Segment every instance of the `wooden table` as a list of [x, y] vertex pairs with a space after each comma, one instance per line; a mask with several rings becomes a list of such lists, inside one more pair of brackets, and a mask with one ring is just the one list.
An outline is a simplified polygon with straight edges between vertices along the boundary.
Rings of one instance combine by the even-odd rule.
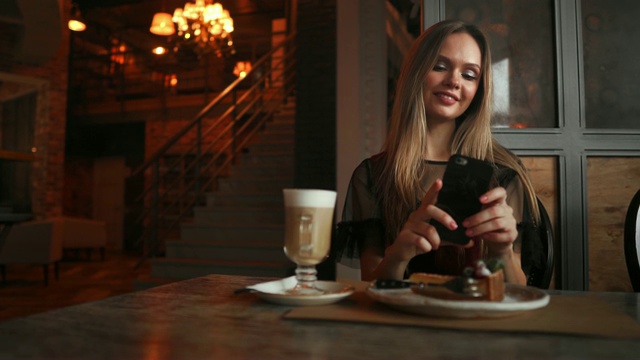
[[[563, 335], [517, 334], [444, 330], [429, 328], [338, 322], [282, 319], [283, 315], [292, 308], [264, 302], [252, 294], [233, 295], [234, 290], [268, 279], [238, 276], [210, 275], [163, 286], [0, 323], [0, 358], [88, 359], [366, 359], [466, 358], [483, 359], [528, 358], [542, 359], [555, 358], [637, 358], [640, 354], [640, 341]], [[640, 317], [640, 299], [636, 293], [584, 293], [585, 296], [598, 296], [625, 312], [637, 321]]]

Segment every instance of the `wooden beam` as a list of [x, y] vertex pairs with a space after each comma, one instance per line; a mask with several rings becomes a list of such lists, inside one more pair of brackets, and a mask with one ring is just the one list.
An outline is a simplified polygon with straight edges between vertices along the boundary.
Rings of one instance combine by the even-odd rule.
[[0, 159], [2, 160], [25, 161], [34, 161], [36, 160], [36, 156], [32, 153], [20, 152], [5, 150], [0, 150]]

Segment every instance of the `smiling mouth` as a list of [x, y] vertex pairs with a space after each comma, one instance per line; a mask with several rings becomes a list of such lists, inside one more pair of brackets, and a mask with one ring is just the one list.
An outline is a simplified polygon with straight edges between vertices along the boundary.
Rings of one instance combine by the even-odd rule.
[[443, 93], [436, 93], [435, 95], [439, 98], [447, 102], [456, 102], [460, 100], [455, 96], [451, 94]]
[[452, 99], [456, 101], [458, 101], [459, 100], [457, 96], [448, 92], [438, 92], [437, 91], [436, 96], [448, 98]]

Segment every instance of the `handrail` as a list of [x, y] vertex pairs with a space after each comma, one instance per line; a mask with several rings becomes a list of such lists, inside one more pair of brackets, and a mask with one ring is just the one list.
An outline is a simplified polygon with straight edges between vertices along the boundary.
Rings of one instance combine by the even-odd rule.
[[[295, 88], [295, 36], [293, 32], [256, 62], [246, 77], [236, 79], [210, 102], [130, 175], [128, 179], [139, 179], [143, 186], [133, 204], [127, 208], [127, 220], [133, 223], [126, 227], [131, 230], [126, 236], [135, 238], [137, 244], [142, 244], [143, 254], [137, 266], [149, 258], [157, 256], [166, 241], [178, 227], [192, 215], [194, 207], [202, 203], [203, 195], [215, 189], [218, 178], [226, 173], [244, 147], [291, 95]], [[249, 86], [241, 88], [241, 83], [252, 81]]]
[[197, 124], [199, 120], [207, 114], [212, 108], [218, 104], [242, 82], [246, 79], [250, 78], [253, 72], [266, 62], [276, 51], [282, 48], [290, 42], [295, 37], [295, 33], [290, 33], [282, 42], [272, 49], [254, 64], [251, 69], [245, 77], [236, 79], [215, 98], [200, 111], [193, 119], [190, 123], [177, 133], [169, 140], [146, 161], [133, 172], [131, 176], [135, 176], [145, 170], [183, 136], [190, 129]]
[[[163, 154], [192, 128], [195, 124], [199, 124], [202, 119], [207, 112], [201, 110], [193, 120], [168, 141], [165, 145], [150, 158], [156, 161], [147, 161], [132, 173], [131, 177], [138, 176], [156, 162], [159, 157]], [[272, 73], [274, 69], [270, 69], [261, 75], [257, 82], [239, 98], [213, 123], [209, 125], [209, 129], [206, 133], [200, 135], [205, 136], [215, 127], [221, 124], [226, 117], [230, 115], [236, 110], [237, 104], [245, 100], [251, 91], [257, 88], [261, 81]], [[238, 80], [249, 78], [251, 72], [258, 68], [274, 52], [284, 45], [287, 40], [290, 41], [294, 37], [290, 37], [260, 59], [245, 78], [237, 79], [220, 94], [229, 94], [228, 89], [239, 84]], [[213, 106], [210, 104], [219, 105], [222, 97], [218, 96], [208, 105], [204, 108], [210, 110]], [[143, 190], [136, 201], [146, 196], [148, 192], [153, 191], [153, 185]], [[285, 55], [279, 62], [273, 65], [280, 66], [284, 61], [284, 59], [293, 56], [292, 51], [288, 51]], [[288, 68], [284, 69], [283, 73], [290, 72], [294, 63], [292, 61]], [[194, 142], [192, 148], [198, 145]], [[242, 111], [239, 116], [243, 115], [245, 111]], [[244, 110], [250, 107], [247, 105]]]
[[1, 150], [0, 148], [0, 159], [4, 160], [21, 161], [35, 161], [36, 159], [36, 155], [32, 153], [24, 152], [20, 152], [5, 150]]

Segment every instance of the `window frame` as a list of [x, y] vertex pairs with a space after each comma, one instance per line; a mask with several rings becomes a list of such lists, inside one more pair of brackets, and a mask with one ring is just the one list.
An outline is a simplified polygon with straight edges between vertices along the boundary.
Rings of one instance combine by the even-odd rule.
[[[586, 128], [582, 30], [581, 0], [554, 0], [554, 12], [557, 82], [558, 128], [517, 129], [494, 129], [494, 135], [499, 142], [519, 155], [526, 156], [555, 156], [558, 160], [558, 219], [559, 229], [555, 229], [559, 237], [556, 245], [559, 249], [556, 259], [555, 277], [556, 281], [556, 288], [571, 290], [589, 290], [588, 202], [586, 177], [587, 171], [587, 158], [591, 156], [618, 157], [640, 157], [640, 129], [602, 129]], [[423, 0], [422, 20], [424, 29], [445, 18], [445, 0]]]

